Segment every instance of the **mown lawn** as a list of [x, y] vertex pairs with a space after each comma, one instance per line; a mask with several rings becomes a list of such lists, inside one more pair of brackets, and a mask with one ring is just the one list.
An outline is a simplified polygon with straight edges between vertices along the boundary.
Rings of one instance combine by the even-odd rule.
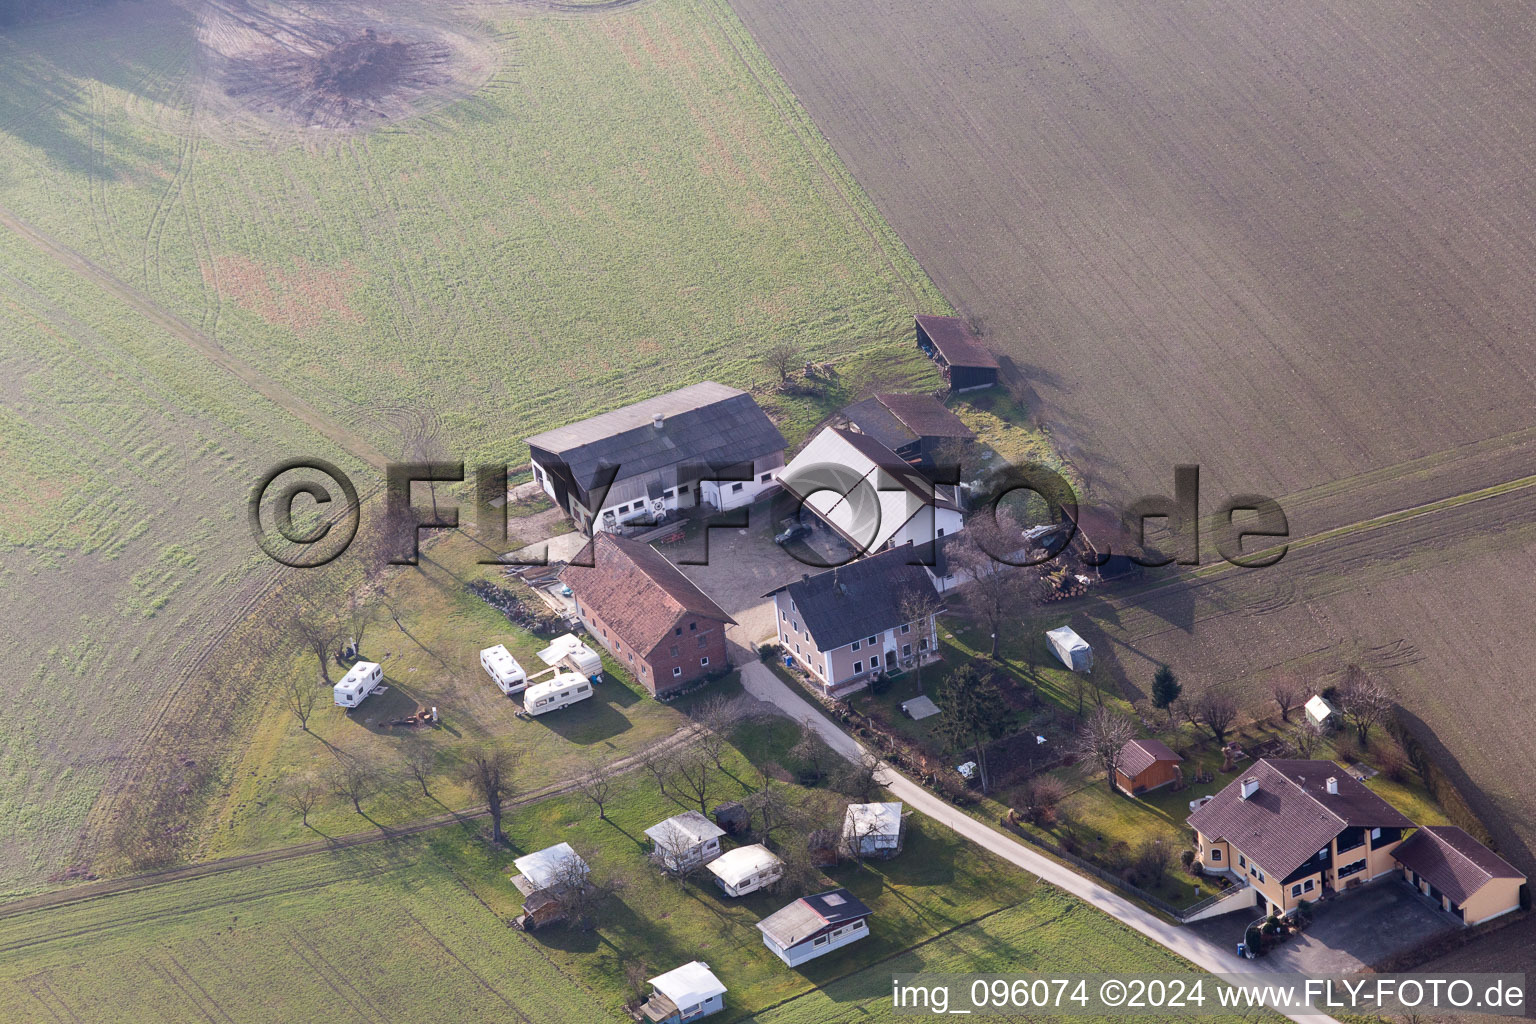
[[[358, 758], [378, 771], [380, 785], [363, 806], [370, 819], [382, 825], [401, 824], [477, 803], [457, 775], [465, 751], [480, 743], [506, 744], [520, 756], [518, 790], [529, 791], [572, 778], [596, 758], [608, 760], [637, 752], [687, 725], [686, 708], [657, 702], [605, 655], [605, 680], [591, 700], [531, 721], [515, 717], [520, 701], [502, 695], [478, 663], [480, 649], [503, 642], [529, 673], [545, 668], [535, 655], [548, 641], [525, 631], [464, 587], [479, 578], [511, 586], [496, 567], [476, 565], [484, 550], [458, 535], [426, 548], [419, 569], [402, 568], [383, 590], [369, 596], [382, 610], [363, 636], [362, 655], [383, 665], [389, 692], [371, 696], [349, 715], [332, 705], [329, 691], [316, 682], [317, 704], [306, 733], [275, 692], [233, 773], [220, 808], [206, 832], [200, 855], [218, 856], [371, 827], [344, 800], [327, 800], [303, 827], [297, 814], [280, 799], [284, 790], [306, 776], [324, 782], [339, 758]], [[428, 797], [404, 771], [405, 752], [419, 744], [435, 754], [436, 769]], [[434, 729], [392, 728], [387, 724], [411, 714], [418, 705], [438, 707], [442, 725]], [[307, 680], [317, 677], [314, 657], [298, 654], [272, 668]]]
[[[683, 808], [640, 771], [624, 777], [600, 820], [593, 805], [579, 797], [552, 799], [511, 813], [505, 823], [510, 848], [491, 850], [481, 821], [97, 899], [0, 920], [0, 984], [15, 992], [11, 1008], [17, 1019], [152, 1020], [166, 1024], [223, 1019], [257, 1022], [354, 1018], [460, 1022], [507, 1019], [569, 1024], [617, 1018], [626, 994], [624, 964], [639, 962], [651, 975], [697, 958], [707, 961], [730, 990], [724, 1021], [881, 1020], [891, 972], [918, 971], [1150, 972], [1188, 970], [1188, 965], [1115, 922], [917, 816], [909, 818], [905, 851], [894, 860], [833, 868], [816, 885], [845, 885], [874, 910], [871, 937], [792, 971], [765, 949], [754, 924], [794, 894], [723, 899], [706, 873], [683, 883], [663, 877], [648, 863], [643, 829]], [[562, 841], [572, 843], [601, 878], [622, 878], [624, 885], [598, 914], [592, 930], [554, 926], [529, 934], [508, 927], [522, 900], [508, 880], [513, 857]], [[735, 730], [736, 741], [762, 758], [783, 758], [795, 728], [753, 723]], [[728, 747], [708, 802], [740, 796], [755, 775], [743, 754]], [[796, 800], [835, 814], [841, 803], [821, 789], [793, 791]]]

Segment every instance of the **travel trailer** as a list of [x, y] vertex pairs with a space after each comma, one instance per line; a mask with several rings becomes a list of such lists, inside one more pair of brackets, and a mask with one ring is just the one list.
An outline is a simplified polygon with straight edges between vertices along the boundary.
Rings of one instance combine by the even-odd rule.
[[349, 709], [357, 707], [365, 698], [379, 687], [383, 680], [381, 667], [375, 663], [360, 661], [353, 665], [342, 679], [334, 685], [334, 701], [337, 706]]
[[555, 638], [548, 647], [538, 652], [539, 659], [551, 668], [562, 666], [595, 682], [599, 681], [602, 671], [601, 656], [573, 634], [568, 633]]
[[593, 684], [589, 678], [573, 673], [559, 673], [553, 679], [529, 685], [523, 693], [523, 706], [526, 713], [534, 717], [590, 698], [593, 694]]
[[509, 696], [522, 691], [527, 686], [527, 674], [504, 645], [497, 645], [480, 651], [480, 664], [503, 693]]

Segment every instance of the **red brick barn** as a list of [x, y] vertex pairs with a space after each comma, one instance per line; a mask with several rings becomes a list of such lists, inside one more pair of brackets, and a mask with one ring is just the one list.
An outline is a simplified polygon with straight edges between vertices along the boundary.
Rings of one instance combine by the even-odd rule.
[[653, 695], [661, 696], [725, 671], [729, 666], [724, 628], [735, 621], [651, 546], [601, 531], [561, 574], [561, 580], [571, 588], [581, 619], [590, 633]]

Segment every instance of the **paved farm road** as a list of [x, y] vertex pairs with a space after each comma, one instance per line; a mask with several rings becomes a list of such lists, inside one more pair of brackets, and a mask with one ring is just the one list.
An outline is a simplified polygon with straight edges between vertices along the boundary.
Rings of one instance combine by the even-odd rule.
[[[1111, 891], [980, 822], [894, 770], [887, 769], [887, 789], [900, 800], [976, 844], [1076, 896], [1207, 971], [1226, 974], [1275, 973], [1274, 964], [1236, 959], [1233, 954], [1183, 927], [1169, 923], [1131, 903]], [[862, 754], [863, 748], [758, 660], [741, 653], [741, 679], [744, 689], [759, 699], [771, 703], [796, 720], [807, 723], [838, 754], [853, 761]], [[1325, 1024], [1333, 1019], [1322, 1014], [1284, 1014], [1293, 1020]]]

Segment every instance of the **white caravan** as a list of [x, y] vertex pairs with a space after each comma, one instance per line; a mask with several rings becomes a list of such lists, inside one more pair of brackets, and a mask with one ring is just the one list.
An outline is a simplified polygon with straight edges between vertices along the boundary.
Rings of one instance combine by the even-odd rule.
[[599, 681], [602, 671], [602, 663], [600, 655], [573, 634], [568, 633], [555, 638], [548, 647], [538, 652], [539, 659], [552, 668], [562, 665], [572, 671], [583, 675], [595, 682]]
[[527, 674], [505, 646], [499, 644], [480, 651], [480, 664], [503, 693], [509, 696], [522, 691], [527, 686]]
[[383, 679], [381, 667], [375, 663], [360, 661], [353, 665], [342, 679], [334, 685], [334, 702], [338, 706], [350, 709], [359, 705], [361, 701], [378, 688]]
[[575, 673], [559, 673], [552, 679], [527, 686], [523, 694], [523, 706], [526, 713], [534, 717], [590, 698], [593, 694], [593, 684], [590, 679]]

